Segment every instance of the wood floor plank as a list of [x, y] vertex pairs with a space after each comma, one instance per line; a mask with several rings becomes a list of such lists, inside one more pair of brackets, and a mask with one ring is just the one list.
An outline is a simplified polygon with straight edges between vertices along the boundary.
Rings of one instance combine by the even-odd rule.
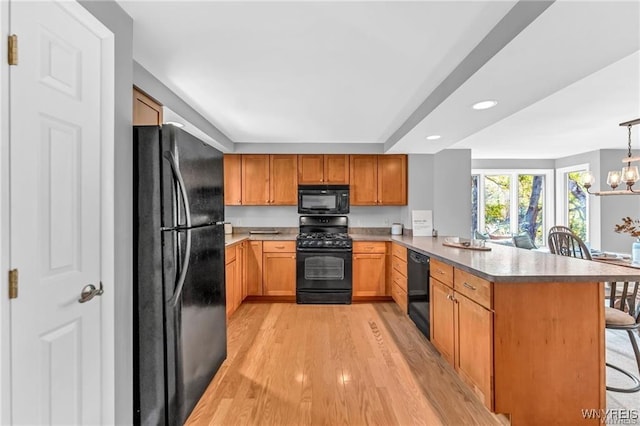
[[230, 319], [228, 326], [228, 357], [187, 421], [187, 425], [377, 425], [504, 424], [504, 420], [490, 413], [459, 379], [453, 370], [393, 302], [346, 305], [299, 305], [288, 303], [243, 303]]

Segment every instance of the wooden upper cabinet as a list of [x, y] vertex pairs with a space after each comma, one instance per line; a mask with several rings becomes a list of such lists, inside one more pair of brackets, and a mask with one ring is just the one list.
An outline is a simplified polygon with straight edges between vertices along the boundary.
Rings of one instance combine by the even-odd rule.
[[378, 200], [377, 195], [378, 171], [377, 162], [377, 155], [350, 155], [350, 205], [376, 205]]
[[269, 155], [260, 154], [258, 155], [241, 155], [242, 197], [242, 205], [269, 205], [270, 198], [269, 189], [269, 174], [270, 166]]
[[241, 168], [242, 160], [241, 155], [237, 154], [225, 154], [223, 162], [224, 172], [224, 199], [225, 205], [242, 205], [242, 166]]
[[135, 87], [133, 87], [133, 125], [160, 125], [163, 123], [162, 106], [156, 101]]
[[[241, 205], [297, 205], [297, 155], [242, 154], [241, 159]], [[225, 182], [225, 188], [232, 185]]]
[[377, 176], [378, 180], [377, 186], [378, 202], [379, 205], [407, 205], [407, 155], [378, 155], [377, 160], [378, 172]]
[[350, 201], [352, 205], [407, 205], [407, 155], [350, 155]]
[[298, 184], [349, 184], [349, 155], [328, 155], [316, 154], [306, 155], [298, 155]]
[[298, 179], [297, 170], [298, 160], [297, 155], [270, 155], [270, 192], [269, 205], [297, 205], [297, 191]]

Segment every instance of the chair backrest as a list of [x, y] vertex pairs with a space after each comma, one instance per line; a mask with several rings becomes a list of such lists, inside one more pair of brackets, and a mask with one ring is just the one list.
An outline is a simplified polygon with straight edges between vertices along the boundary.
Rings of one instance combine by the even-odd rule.
[[581, 239], [571, 232], [561, 231], [557, 231], [553, 232], [550, 232], [548, 236], [548, 244], [550, 252], [555, 254], [591, 260], [591, 255], [589, 250]]
[[573, 233], [573, 232], [569, 227], [560, 225], [554, 225], [556, 226], [552, 226], [549, 230], [549, 233], [554, 232], [560, 231]]
[[537, 248], [536, 246], [529, 235], [530, 234], [523, 234], [521, 235], [517, 235], [513, 236], [513, 243], [515, 247], [526, 249], [533, 249]]
[[605, 286], [609, 288], [608, 303], [609, 307], [621, 310], [628, 313], [635, 318], [636, 322], [640, 322], [640, 281], [630, 282], [607, 282]]

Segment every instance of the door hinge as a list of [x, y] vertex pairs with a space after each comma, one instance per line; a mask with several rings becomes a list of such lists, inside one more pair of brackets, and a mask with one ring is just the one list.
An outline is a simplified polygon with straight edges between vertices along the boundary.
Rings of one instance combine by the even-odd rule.
[[12, 299], [16, 299], [18, 296], [18, 269], [13, 269], [9, 271], [9, 298]]
[[8, 36], [8, 61], [9, 65], [18, 65], [18, 36], [14, 34]]

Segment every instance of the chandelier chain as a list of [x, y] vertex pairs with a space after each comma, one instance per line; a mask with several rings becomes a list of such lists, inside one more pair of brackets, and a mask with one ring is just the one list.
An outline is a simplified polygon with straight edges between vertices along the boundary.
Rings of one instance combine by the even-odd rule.
[[631, 134], [632, 124], [628, 125], [628, 158], [630, 158], [632, 157], [631, 144]]

